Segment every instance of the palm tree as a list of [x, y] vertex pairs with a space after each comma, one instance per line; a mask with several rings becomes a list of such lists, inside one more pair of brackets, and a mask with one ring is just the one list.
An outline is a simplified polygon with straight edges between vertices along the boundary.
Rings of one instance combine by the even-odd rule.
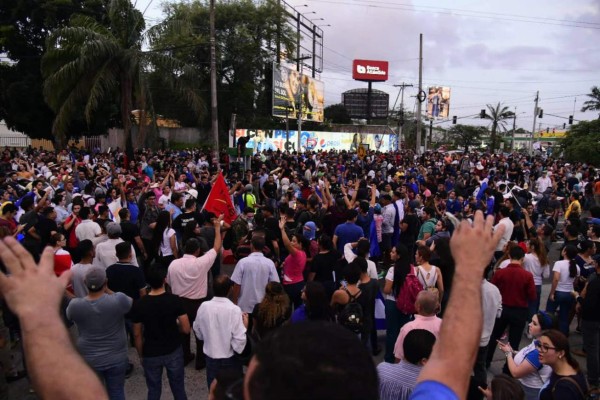
[[[591, 90], [591, 94], [586, 95], [592, 99], [585, 101], [583, 105], [581, 111], [584, 112], [589, 110], [594, 111], [600, 111], [600, 90], [597, 86], [593, 86]], [[599, 118], [600, 120], [600, 115]]]
[[[133, 154], [133, 145], [131, 133], [132, 123], [131, 112], [136, 101], [144, 116], [148, 105], [152, 111], [152, 103], [146, 77], [150, 71], [164, 71], [165, 82], [179, 93], [195, 113], [206, 108], [196, 89], [192, 89], [191, 82], [197, 82], [195, 69], [180, 62], [162, 51], [152, 50], [144, 51], [144, 45], [152, 46], [161, 35], [184, 25], [166, 22], [146, 30], [143, 15], [127, 0], [110, 0], [107, 9], [107, 27], [88, 17], [79, 15], [71, 19], [70, 26], [56, 30], [49, 36], [47, 50], [42, 59], [42, 71], [44, 75], [44, 97], [56, 114], [53, 129], [57, 144], [62, 147], [66, 141], [68, 129], [75, 116], [82, 111], [86, 121], [89, 125], [102, 104], [118, 99], [120, 107], [119, 113], [124, 131], [127, 154]], [[140, 131], [144, 128], [147, 118], [140, 118]], [[136, 144], [141, 147], [140, 139], [140, 134]]]
[[492, 125], [491, 130], [491, 153], [494, 153], [496, 148], [496, 138], [497, 130], [499, 129], [506, 132], [506, 120], [514, 118], [514, 113], [508, 109], [508, 106], [504, 106], [499, 102], [495, 107], [490, 104], [486, 104], [489, 112], [488, 114], [487, 112], [484, 118], [491, 120]]

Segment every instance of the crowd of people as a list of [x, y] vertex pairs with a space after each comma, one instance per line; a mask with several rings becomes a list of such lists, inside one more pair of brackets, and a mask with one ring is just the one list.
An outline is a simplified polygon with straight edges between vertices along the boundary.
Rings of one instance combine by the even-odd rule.
[[[79, 397], [125, 399], [125, 381], [134, 368], [127, 351], [134, 346], [142, 364], [149, 399], [160, 399], [164, 368], [174, 399], [186, 399], [184, 367], [192, 362], [196, 370], [204, 370], [212, 399], [329, 398], [456, 398], [583, 399], [600, 385], [600, 243], [600, 176], [593, 166], [539, 155], [429, 152], [418, 156], [407, 150], [390, 153], [369, 152], [363, 157], [347, 151], [288, 153], [269, 151], [257, 153], [249, 160], [231, 159], [223, 153], [218, 165], [200, 150], [138, 150], [132, 159], [117, 149], [111, 152], [66, 150], [57, 153], [31, 149], [5, 149], [0, 160], [0, 253], [6, 275], [0, 276], [0, 288], [4, 292], [3, 322], [7, 328], [2, 352], [22, 341], [33, 388], [49, 398], [63, 390], [36, 368], [54, 351], [69, 352], [68, 328], [75, 334], [77, 352], [104, 384]], [[587, 375], [572, 356], [568, 340], [573, 320], [583, 337]], [[233, 208], [230, 215], [217, 215], [206, 201], [222, 178], [230, 197], [217, 199]], [[48, 304], [22, 298], [20, 282], [36, 285], [48, 280]], [[506, 358], [503, 374], [488, 382], [487, 373], [497, 348]], [[22, 375], [3, 357], [0, 381]], [[541, 299], [543, 279], [552, 277], [549, 299]], [[560, 247], [560, 259], [551, 266], [548, 254], [553, 245]], [[48, 325], [49, 333], [34, 341], [26, 338]], [[52, 362], [77, 365], [77, 354]], [[34, 315], [33, 304], [48, 311], [46, 316]], [[385, 360], [375, 368], [373, 357], [383, 352]], [[54, 340], [63, 342], [51, 349], [38, 350]], [[385, 343], [381, 346], [377, 331], [385, 329]], [[518, 350], [524, 334], [532, 343]], [[82, 370], [82, 381], [96, 379]], [[233, 265], [231, 277], [222, 272]], [[56, 314], [60, 321], [46, 321]]]

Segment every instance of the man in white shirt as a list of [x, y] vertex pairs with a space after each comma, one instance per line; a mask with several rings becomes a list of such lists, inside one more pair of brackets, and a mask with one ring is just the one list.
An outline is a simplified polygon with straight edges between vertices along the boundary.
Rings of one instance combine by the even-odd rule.
[[93, 243], [89, 240], [84, 240], [79, 243], [77, 248], [81, 258], [80, 262], [76, 264], [71, 268], [72, 276], [71, 280], [74, 293], [77, 298], [82, 298], [88, 295], [88, 290], [85, 284], [85, 277], [87, 273], [93, 266], [93, 260], [95, 253]]
[[508, 207], [502, 206], [499, 211], [501, 219], [499, 221], [494, 227], [494, 231], [501, 225], [505, 226], [503, 234], [495, 250], [494, 254], [497, 259], [501, 257], [505, 246], [509, 242], [513, 232], [514, 227], [514, 223], [509, 218], [510, 211]]
[[251, 249], [252, 253], [248, 256], [241, 259], [237, 264], [231, 278], [234, 283], [233, 292], [233, 302], [239, 306], [243, 312], [252, 313], [254, 306], [262, 301], [264, 297], [266, 285], [273, 281], [278, 282], [280, 281], [273, 261], [265, 257], [262, 252], [265, 246], [265, 237], [258, 235], [253, 235], [251, 242]]
[[552, 186], [552, 182], [548, 175], [547, 171], [543, 171], [541, 176], [536, 180], [537, 193], [542, 194], [546, 191], [547, 188]]
[[242, 373], [242, 365], [236, 353], [241, 353], [246, 345], [246, 331], [248, 324], [248, 314], [242, 312], [240, 308], [231, 302], [228, 298], [232, 291], [233, 283], [227, 275], [220, 275], [214, 279], [213, 287], [214, 299], [203, 303], [200, 307], [193, 325], [193, 329], [198, 339], [204, 341], [203, 351], [206, 358], [206, 370], [207, 384], [209, 388], [219, 370], [224, 369], [235, 369]]
[[[98, 244], [95, 250], [96, 254], [93, 262], [94, 266], [98, 266], [105, 269], [118, 262], [115, 246], [120, 243], [124, 242], [124, 240], [120, 238], [122, 231], [121, 226], [117, 223], [111, 222], [105, 225], [108, 237], [108, 240]], [[132, 265], [138, 266], [137, 258], [133, 257], [131, 261]], [[133, 255], [135, 251], [132, 244]]]
[[[173, 260], [169, 266], [166, 281], [170, 286], [173, 293], [181, 298], [186, 313], [191, 322], [195, 319], [199, 308], [207, 297], [208, 274], [221, 248], [222, 242], [221, 238], [220, 225], [221, 218], [215, 218], [213, 222], [215, 229], [215, 239], [213, 248], [208, 251], [206, 241], [193, 238], [188, 240], [185, 245], [183, 258]], [[181, 337], [185, 364], [195, 358], [190, 349], [190, 334], [181, 333]], [[197, 352], [195, 366], [197, 370], [203, 369], [206, 365], [204, 358], [201, 353], [203, 342], [196, 336], [196, 344]]]
[[79, 241], [88, 240], [92, 240], [102, 234], [102, 231], [100, 225], [90, 219], [92, 213], [90, 207], [83, 207], [80, 211], [79, 215], [82, 220], [80, 224], [76, 227], [75, 232], [76, 237]]
[[[487, 381], [486, 358], [490, 339], [496, 319], [501, 314], [502, 308], [502, 298], [499, 289], [484, 278], [482, 280], [481, 291], [483, 318], [483, 323], [479, 347], [469, 387], [469, 394], [481, 396], [477, 387], [487, 387]], [[493, 351], [494, 347], [490, 350]]]

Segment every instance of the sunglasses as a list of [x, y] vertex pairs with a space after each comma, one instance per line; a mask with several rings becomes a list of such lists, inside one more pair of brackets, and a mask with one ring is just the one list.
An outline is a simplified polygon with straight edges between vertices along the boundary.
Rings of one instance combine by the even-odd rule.
[[535, 347], [539, 350], [545, 353], [546, 352], [547, 352], [550, 350], [556, 350], [556, 347], [552, 347], [542, 343], [540, 340], [535, 340], [534, 343]]

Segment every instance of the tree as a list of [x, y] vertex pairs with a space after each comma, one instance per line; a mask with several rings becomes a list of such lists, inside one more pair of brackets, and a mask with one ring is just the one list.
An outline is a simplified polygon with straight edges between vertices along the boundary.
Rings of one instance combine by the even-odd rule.
[[324, 112], [324, 118], [328, 121], [332, 123], [339, 124], [347, 124], [352, 122], [347, 110], [343, 104], [336, 104], [325, 107]]
[[595, 165], [600, 165], [600, 120], [595, 120], [591, 121], [584, 121], [572, 126], [566, 137], [561, 141], [560, 146], [564, 151], [564, 155], [566, 159], [572, 162], [586, 162]]
[[[46, 48], [46, 41], [50, 33], [57, 28], [65, 26], [73, 14], [84, 14], [101, 22], [105, 15], [105, 0], [3, 0], [0, 7], [0, 54], [5, 54], [10, 61], [0, 64], [0, 118], [5, 121], [9, 129], [20, 131], [34, 138], [54, 139], [52, 133], [52, 122], [55, 116], [51, 108], [45, 103], [42, 91], [43, 81], [40, 64], [42, 56]], [[73, 124], [74, 129], [70, 132], [75, 136], [82, 134], [106, 131], [106, 124], [102, 125], [86, 126], [80, 117]], [[102, 120], [108, 124], [111, 118], [107, 117]]]
[[481, 141], [483, 136], [487, 133], [486, 127], [465, 125], [458, 124], [451, 127], [448, 131], [448, 136], [453, 142], [457, 147], [463, 147], [465, 152], [468, 153], [470, 147], [478, 145]]
[[[591, 111], [600, 111], [600, 90], [597, 86], [593, 86], [595, 87], [592, 87], [591, 92], [588, 96], [590, 100], [585, 101], [581, 110], [583, 112], [590, 110]], [[600, 116], [599, 114], [599, 118], [600, 120]]]
[[507, 106], [504, 106], [499, 102], [495, 107], [488, 103], [487, 106], [489, 113], [486, 113], [485, 118], [491, 120], [492, 125], [491, 128], [491, 134], [490, 153], [494, 153], [497, 146], [497, 130], [506, 131], [506, 120], [514, 118], [514, 113], [511, 111], [509, 111]]
[[[287, 16], [283, 8], [274, 1], [231, 0], [226, 2], [217, 2], [215, 12], [216, 16], [217, 86], [219, 110], [219, 126], [223, 131], [229, 127], [231, 113], [237, 114], [237, 126], [266, 129], [278, 127], [281, 121], [272, 117], [272, 68], [275, 57], [276, 41], [279, 34], [282, 48], [288, 54], [294, 54], [296, 33], [285, 23]], [[209, 104], [209, 62], [210, 58], [209, 45], [209, 8], [207, 2], [182, 2], [167, 4], [165, 11], [168, 19], [188, 18], [193, 28], [193, 35], [163, 35], [156, 46], [175, 47], [174, 54], [187, 63], [196, 65], [200, 72], [199, 85], [207, 91], [202, 91], [206, 103]], [[200, 121], [201, 127], [209, 128], [211, 118], [205, 118]], [[166, 116], [170, 116], [169, 111], [157, 105], [157, 111]]]
[[151, 45], [162, 35], [185, 28], [185, 23], [177, 24], [173, 21], [157, 25], [146, 30], [143, 15], [127, 0], [110, 0], [107, 7], [107, 24], [102, 24], [87, 16], [76, 15], [71, 20], [69, 26], [57, 29], [49, 36], [47, 49], [42, 60], [42, 70], [45, 77], [44, 88], [44, 97], [56, 114], [52, 129], [58, 140], [62, 145], [75, 117], [81, 112], [88, 125], [92, 124], [96, 114], [104, 102], [114, 101], [119, 104], [120, 123], [124, 130], [127, 154], [131, 155], [134, 148], [131, 135], [132, 119], [131, 112], [136, 104], [142, 112], [137, 146], [143, 146], [145, 137], [146, 111], [152, 108], [152, 101], [146, 78], [148, 71], [163, 71], [165, 84], [176, 90], [194, 112], [202, 111], [203, 103], [198, 94], [198, 88], [192, 89], [192, 82], [196, 81], [197, 75], [195, 70], [160, 50], [143, 51], [143, 46], [147, 43]]

